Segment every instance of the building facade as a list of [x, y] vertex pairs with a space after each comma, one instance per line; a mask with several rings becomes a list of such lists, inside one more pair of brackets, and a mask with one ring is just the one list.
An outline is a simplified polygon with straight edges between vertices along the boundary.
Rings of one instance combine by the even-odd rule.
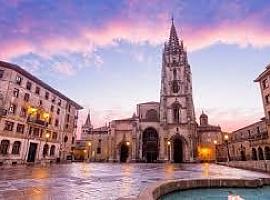
[[0, 61], [0, 164], [11, 164], [31, 162], [49, 162], [54, 161], [58, 158], [65, 161], [71, 154], [71, 145], [74, 141], [77, 127], [78, 112], [82, 107], [73, 101], [23, 69], [16, 65]]
[[259, 121], [254, 123], [228, 134], [228, 139], [226, 142], [223, 137], [223, 143], [217, 146], [217, 161], [237, 160], [241, 161], [252, 160], [270, 160], [270, 143], [269, 134], [270, 126], [269, 128], [270, 114], [270, 89], [269, 85], [270, 79], [270, 65], [268, 65], [265, 70], [256, 78], [255, 82], [259, 83], [261, 94], [264, 111], [265, 116]]
[[[179, 39], [173, 21], [172, 22], [169, 39], [167, 43], [165, 43], [162, 55], [161, 85], [160, 94], [160, 102], [149, 102], [138, 104], [136, 112], [131, 118], [116, 120], [111, 121], [107, 130], [107, 134], [100, 134], [94, 129], [89, 121], [90, 115], [88, 117], [85, 124], [82, 128], [82, 141], [85, 141], [85, 144], [93, 144], [97, 145], [97, 141], [101, 143], [101, 150], [100, 155], [105, 150], [104, 160], [112, 161], [131, 162], [190, 162], [199, 160], [198, 154], [199, 140], [203, 146], [205, 139], [197, 137], [209, 137], [214, 134], [221, 134], [220, 128], [208, 125], [209, 123], [198, 125], [196, 121], [193, 102], [192, 91], [192, 81], [191, 68], [188, 62], [187, 52], [184, 47], [183, 41]], [[102, 146], [102, 142], [108, 145], [107, 147]], [[85, 153], [88, 147], [84, 147]], [[210, 134], [203, 134], [206, 132]]]

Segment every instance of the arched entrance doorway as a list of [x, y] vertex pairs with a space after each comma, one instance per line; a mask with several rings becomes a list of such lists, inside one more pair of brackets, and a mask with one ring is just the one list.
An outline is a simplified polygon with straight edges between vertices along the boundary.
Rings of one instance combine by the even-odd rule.
[[153, 128], [148, 128], [144, 130], [143, 135], [142, 151], [142, 155], [143, 159], [147, 162], [153, 162], [157, 161], [159, 152], [158, 150], [158, 146], [159, 140], [157, 131]]
[[264, 160], [264, 158], [263, 151], [261, 147], [259, 147], [258, 150], [258, 154], [259, 160]]
[[123, 162], [121, 163], [126, 162], [127, 162], [127, 161], [129, 154], [129, 148], [127, 144], [126, 143], [122, 143], [120, 147], [120, 162]]
[[267, 145], [265, 148], [265, 158], [266, 160], [270, 160], [270, 149]]
[[251, 155], [252, 159], [253, 160], [258, 160], [257, 156], [257, 152], [255, 148], [252, 148], [252, 157]]
[[173, 159], [174, 163], [179, 163], [183, 162], [183, 146], [182, 141], [180, 137], [177, 137], [173, 139]]
[[246, 157], [245, 150], [240, 150], [241, 157], [241, 161], [246, 161]]

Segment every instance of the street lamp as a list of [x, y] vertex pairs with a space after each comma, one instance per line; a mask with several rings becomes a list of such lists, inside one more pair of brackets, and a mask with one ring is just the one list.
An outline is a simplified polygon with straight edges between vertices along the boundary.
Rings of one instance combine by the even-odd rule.
[[128, 142], [127, 140], [126, 145], [129, 146], [130, 144], [129, 140]]
[[168, 159], [170, 162], [170, 150], [171, 142], [169, 141], [167, 142], [168, 148]]
[[46, 140], [46, 144], [50, 136], [50, 133], [47, 132], [45, 136]]
[[90, 141], [88, 143], [88, 161], [90, 161], [90, 149], [91, 145], [92, 145]]
[[224, 138], [227, 149], [227, 158], [229, 162], [231, 160], [230, 156], [229, 147], [229, 137], [226, 133], [226, 135], [224, 135]]

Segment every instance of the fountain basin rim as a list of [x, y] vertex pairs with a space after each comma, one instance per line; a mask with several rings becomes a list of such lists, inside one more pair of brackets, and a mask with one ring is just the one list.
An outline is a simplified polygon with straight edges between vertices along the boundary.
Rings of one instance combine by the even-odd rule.
[[208, 188], [229, 188], [227, 187], [234, 188], [256, 188], [261, 187], [265, 185], [270, 185], [270, 178], [214, 178], [207, 178], [209, 179], [201, 178], [193, 178], [189, 179], [179, 179], [162, 181], [156, 182], [150, 185], [143, 190], [139, 195], [137, 199], [140, 200], [156, 200], [165, 195], [172, 192], [191, 189]]

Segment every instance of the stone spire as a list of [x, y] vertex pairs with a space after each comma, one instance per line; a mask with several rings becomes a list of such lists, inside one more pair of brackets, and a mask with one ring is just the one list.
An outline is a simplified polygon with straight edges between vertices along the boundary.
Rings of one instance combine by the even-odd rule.
[[174, 21], [173, 17], [172, 17], [171, 21], [172, 20], [170, 32], [169, 43], [169, 47], [174, 48], [180, 47], [179, 46], [179, 40], [177, 34], [176, 27], [175, 29]]
[[91, 123], [90, 112], [90, 110], [89, 110], [86, 121], [85, 122], [83, 126], [81, 127], [83, 128], [92, 129], [93, 127]]

